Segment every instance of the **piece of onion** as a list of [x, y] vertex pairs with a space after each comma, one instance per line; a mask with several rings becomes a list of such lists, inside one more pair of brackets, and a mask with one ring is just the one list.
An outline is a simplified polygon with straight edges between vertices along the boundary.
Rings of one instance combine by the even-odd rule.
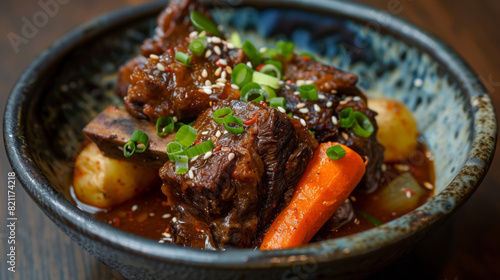
[[420, 199], [425, 192], [413, 176], [409, 173], [403, 173], [392, 181], [379, 192], [377, 205], [378, 204], [381, 211], [386, 215], [390, 215], [394, 212], [398, 215], [404, 214], [417, 207]]

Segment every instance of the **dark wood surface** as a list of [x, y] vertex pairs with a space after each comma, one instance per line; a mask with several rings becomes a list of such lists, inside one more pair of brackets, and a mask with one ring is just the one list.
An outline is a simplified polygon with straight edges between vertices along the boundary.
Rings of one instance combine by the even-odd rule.
[[[448, 221], [427, 239], [417, 244], [414, 250], [404, 257], [371, 278], [380, 279], [500, 279], [500, 171], [500, 159], [497, 155], [489, 172], [480, 187], [468, 202]], [[500, 1], [494, 0], [467, 1], [463, 0], [359, 0], [359, 2], [371, 5], [388, 14], [396, 14], [435, 34], [447, 42], [465, 58], [486, 84], [495, 104], [496, 108], [500, 108], [500, 30], [499, 26], [500, 12]], [[0, 279], [113, 279], [112, 271], [81, 249], [58, 229], [40, 210], [18, 184], [17, 188], [17, 260], [16, 273], [8, 272], [6, 262], [8, 229], [3, 225], [6, 220], [6, 177], [11, 168], [2, 149], [0, 161], [1, 166], [0, 219], [2, 223], [0, 230]], [[124, 6], [138, 4], [146, 1], [130, 0], [101, 1], [95, 0], [74, 0], [59, 8], [58, 12], [25, 44], [20, 45], [18, 54], [14, 51], [6, 36], [10, 32], [20, 33], [23, 24], [22, 17], [30, 18], [41, 9], [35, 1], [2, 0], [0, 4], [0, 36], [2, 70], [0, 78], [0, 108], [4, 107], [9, 92], [18, 76], [38, 54], [55, 40], [76, 26], [98, 15]], [[399, 6], [390, 6], [399, 3]]]

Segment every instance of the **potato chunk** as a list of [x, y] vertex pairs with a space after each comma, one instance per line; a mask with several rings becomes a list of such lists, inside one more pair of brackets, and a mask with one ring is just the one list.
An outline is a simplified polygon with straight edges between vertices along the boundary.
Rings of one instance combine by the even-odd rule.
[[102, 155], [98, 147], [92, 142], [78, 155], [75, 166], [74, 171], [73, 183], [76, 196], [81, 202], [97, 207], [102, 208], [112, 207], [132, 198], [146, 188], [159, 183], [160, 181], [157, 169], [139, 166], [129, 162], [108, 158]]
[[418, 140], [418, 131], [417, 124], [411, 113], [405, 105], [395, 100], [386, 98], [368, 99], [368, 107], [378, 113], [376, 120], [379, 126], [377, 137], [378, 141], [386, 148], [385, 152], [384, 161], [387, 162], [403, 160], [408, 159], [412, 151], [413, 151], [417, 148]]

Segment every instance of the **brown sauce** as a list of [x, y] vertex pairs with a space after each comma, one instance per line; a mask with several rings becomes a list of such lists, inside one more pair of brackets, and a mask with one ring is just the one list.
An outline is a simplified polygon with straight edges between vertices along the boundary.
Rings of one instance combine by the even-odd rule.
[[[434, 189], [430, 188], [434, 183], [434, 169], [432, 155], [426, 148], [424, 142], [419, 140], [419, 148], [413, 152], [410, 159], [406, 161], [385, 164], [381, 181], [381, 185], [378, 190], [370, 194], [353, 193], [350, 198], [355, 214], [355, 218], [338, 229], [330, 229], [323, 227], [313, 240], [317, 241], [341, 237], [366, 230], [375, 227], [374, 219], [382, 224], [395, 219], [411, 211], [424, 203], [433, 196]], [[128, 232], [164, 243], [172, 243], [170, 232], [170, 223], [175, 214], [167, 202], [167, 198], [161, 191], [161, 185], [144, 192], [133, 199], [111, 209], [105, 210], [89, 207], [75, 200], [81, 209], [94, 215], [95, 218]], [[421, 188], [421, 192], [417, 194], [409, 190], [401, 190], [410, 198], [412, 202], [396, 211], [389, 210], [379, 202], [381, 194], [391, 181], [406, 173], [411, 174]]]

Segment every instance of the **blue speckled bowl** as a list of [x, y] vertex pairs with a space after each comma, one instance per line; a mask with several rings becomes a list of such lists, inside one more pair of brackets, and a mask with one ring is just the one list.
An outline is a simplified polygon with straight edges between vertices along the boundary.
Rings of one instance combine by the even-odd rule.
[[99, 18], [77, 29], [43, 53], [21, 76], [10, 97], [5, 112], [4, 137], [9, 158], [26, 190], [48, 216], [70, 237], [97, 258], [129, 279], [277, 279], [312, 279], [324, 276], [346, 278], [363, 276], [393, 261], [460, 207], [477, 187], [487, 171], [493, 156], [496, 142], [496, 128], [495, 115], [490, 98], [470, 68], [449, 48], [424, 32], [401, 20], [355, 4], [329, 1], [296, 1], [246, 1], [247, 7], [217, 7], [212, 11], [221, 23], [239, 29], [244, 37], [254, 38], [263, 47], [282, 37], [294, 41], [300, 49], [317, 53], [325, 63], [330, 63], [359, 75], [361, 88], [370, 96], [389, 96], [405, 102], [418, 120], [419, 128], [435, 158], [436, 196], [416, 210], [391, 222], [365, 232], [289, 250], [273, 251], [235, 250], [223, 252], [210, 252], [162, 244], [121, 231], [86, 214], [73, 205], [67, 188], [71, 182], [72, 158], [83, 136], [81, 128], [104, 107], [121, 103], [113, 94], [118, 66], [138, 52], [138, 46], [154, 27], [156, 16], [165, 3], [154, 3], [121, 10]]

